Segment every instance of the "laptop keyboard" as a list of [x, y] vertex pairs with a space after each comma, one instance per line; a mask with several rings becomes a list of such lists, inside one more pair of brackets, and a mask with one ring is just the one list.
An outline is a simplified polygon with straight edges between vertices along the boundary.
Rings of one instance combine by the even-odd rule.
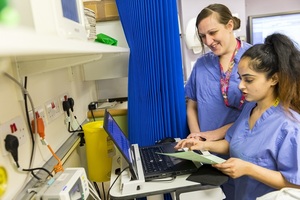
[[148, 148], [146, 147], [140, 148], [140, 152], [142, 157], [142, 163], [144, 167], [145, 173], [150, 173], [162, 171], [167, 169], [173, 166], [171, 159], [167, 156], [162, 155], [155, 153], [158, 152], [163, 153], [162, 149], [160, 146], [154, 147], [152, 146]]

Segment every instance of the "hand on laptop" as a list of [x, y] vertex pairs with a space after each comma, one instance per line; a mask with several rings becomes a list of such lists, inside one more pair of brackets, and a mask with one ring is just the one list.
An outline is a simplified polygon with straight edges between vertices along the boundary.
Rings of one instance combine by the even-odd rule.
[[186, 137], [188, 138], [192, 138], [204, 141], [206, 140], [205, 136], [205, 132], [194, 132], [196, 133], [191, 133]]
[[188, 135], [187, 138], [193, 138], [203, 141], [214, 141], [219, 140], [224, 138], [224, 133], [225, 135], [224, 129], [220, 128], [221, 129], [211, 130], [213, 131], [197, 132], [193, 132]]
[[190, 150], [205, 150], [205, 142], [198, 139], [193, 138], [190, 138], [186, 139], [180, 140], [174, 148], [177, 149], [188, 148]]

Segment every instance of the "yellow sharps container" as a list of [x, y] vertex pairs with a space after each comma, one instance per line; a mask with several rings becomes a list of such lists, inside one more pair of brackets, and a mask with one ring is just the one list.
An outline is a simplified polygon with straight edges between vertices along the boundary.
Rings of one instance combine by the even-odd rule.
[[96, 182], [105, 182], [110, 180], [111, 171], [112, 163], [112, 157], [114, 154], [114, 147], [113, 142], [107, 134], [103, 127], [103, 121], [96, 121], [94, 122], [90, 122], [84, 125], [83, 124], [83, 129], [85, 137], [86, 147], [86, 152], [88, 172], [88, 176], [91, 181]]

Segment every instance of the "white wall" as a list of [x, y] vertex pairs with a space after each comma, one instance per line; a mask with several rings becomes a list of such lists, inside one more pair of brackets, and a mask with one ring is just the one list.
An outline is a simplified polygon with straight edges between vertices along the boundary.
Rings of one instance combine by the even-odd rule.
[[[74, 112], [80, 123], [86, 119], [87, 105], [96, 99], [95, 81], [83, 81], [80, 66], [75, 66], [71, 68], [66, 68], [45, 73], [42, 73], [28, 76], [28, 80], [27, 89], [33, 100], [35, 108], [39, 106], [44, 107], [45, 102], [57, 98], [64, 93], [68, 93], [75, 101]], [[1, 93], [0, 104], [0, 125], [4, 124], [10, 120], [18, 116], [22, 118], [25, 128], [26, 143], [19, 147], [19, 163], [21, 168], [28, 168], [30, 157], [32, 144], [30, 138], [29, 132], [25, 123], [24, 110], [24, 102], [21, 90], [15, 83], [3, 75], [0, 75], [0, 89]], [[11, 200], [26, 181], [26, 173], [18, 171], [12, 159], [11, 155], [3, 151], [3, 139], [0, 142], [0, 165], [6, 169], [8, 176], [8, 185], [7, 190], [1, 200]], [[55, 152], [66, 140], [72, 134], [67, 131], [67, 127], [64, 123], [64, 116], [62, 113], [59, 117], [50, 123], [46, 124], [45, 131], [46, 135], [46, 139]], [[34, 163], [32, 167], [42, 167], [45, 162], [50, 158], [51, 154], [46, 146], [42, 146], [39, 140], [35, 140], [38, 147], [34, 159]], [[14, 65], [14, 58], [0, 58], [0, 71], [5, 71], [13, 75], [15, 74], [17, 68]], [[1, 134], [6, 134], [6, 132], [0, 131]]]
[[266, 0], [262, 1], [258, 0], [245, 0], [246, 6], [246, 16], [263, 14], [267, 14], [280, 12], [299, 11], [300, 9], [300, 1], [298, 0], [285, 0], [287, 1], [279, 0]]
[[202, 54], [194, 54], [191, 49], [187, 49], [185, 42], [185, 34], [184, 32], [186, 28], [188, 21], [192, 18], [197, 17], [197, 16], [202, 9], [210, 4], [216, 3], [220, 3], [225, 5], [231, 10], [232, 14], [238, 14], [237, 18], [240, 18], [241, 22], [241, 26], [240, 30], [236, 31], [235, 33], [237, 37], [240, 36], [246, 36], [246, 27], [245, 4], [245, 0], [219, 0], [215, 1], [209, 0], [205, 1], [193, 0], [178, 0], [179, 6], [179, 14], [181, 22], [182, 38], [181, 42], [182, 44], [182, 53], [183, 63], [185, 71], [185, 79], [190, 76], [191, 69], [193, 65], [191, 64]]
[[[108, 79], [98, 80], [96, 81], [97, 89], [97, 98], [100, 99], [127, 97], [128, 95], [128, 78], [126, 77], [121, 77], [123, 78]], [[118, 46], [123, 47], [128, 47], [128, 46], [123, 30], [120, 20], [116, 20], [114, 21], [102, 22], [98, 22], [96, 27], [97, 33], [97, 34], [102, 33], [103, 33], [112, 37], [118, 40]], [[128, 68], [128, 62], [124, 63], [124, 68]]]

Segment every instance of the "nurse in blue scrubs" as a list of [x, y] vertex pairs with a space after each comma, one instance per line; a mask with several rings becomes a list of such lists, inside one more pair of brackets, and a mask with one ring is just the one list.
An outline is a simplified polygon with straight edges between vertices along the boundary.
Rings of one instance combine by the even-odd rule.
[[198, 15], [196, 21], [196, 26], [200, 41], [204, 50], [204, 44], [211, 50], [201, 56], [196, 62], [189, 78], [185, 86], [185, 95], [187, 99], [187, 115], [190, 134], [188, 138], [194, 137], [209, 140], [223, 139], [227, 130], [238, 117], [243, 106], [244, 98], [238, 87], [240, 81], [237, 72], [237, 66], [241, 56], [251, 45], [234, 37], [234, 30], [240, 29], [240, 19], [232, 15], [229, 9], [224, 4], [211, 4], [202, 10]]
[[[224, 4], [211, 4], [202, 10], [197, 17], [195, 26], [197, 30], [203, 49], [205, 44], [211, 51], [203, 55], [196, 61], [191, 74], [185, 86], [185, 95], [187, 99], [187, 117], [190, 133], [186, 138], [194, 138], [206, 140], [214, 140], [223, 139], [227, 130], [237, 118], [241, 112], [244, 102], [244, 97], [238, 87], [240, 81], [237, 72], [237, 66], [241, 56], [251, 45], [238, 39], [234, 35], [234, 30], [240, 29], [240, 19], [232, 15], [229, 9]], [[233, 195], [234, 187], [231, 179], [226, 183], [221, 186], [228, 200], [234, 200]]]
[[245, 100], [250, 102], [245, 105], [239, 117], [226, 133], [225, 139], [217, 141], [202, 141], [192, 138], [183, 140], [178, 143], [176, 148], [188, 147], [192, 150], [194, 149], [207, 150], [217, 153], [230, 153], [230, 158], [223, 163], [212, 165], [235, 180], [235, 199], [242, 200], [254, 200], [259, 197], [273, 191], [288, 187], [300, 189], [300, 96], [300, 53], [292, 40], [283, 34], [275, 33], [266, 38], [265, 43], [255, 45], [246, 51], [241, 58], [238, 67], [238, 73], [241, 80], [239, 87], [245, 97]]

